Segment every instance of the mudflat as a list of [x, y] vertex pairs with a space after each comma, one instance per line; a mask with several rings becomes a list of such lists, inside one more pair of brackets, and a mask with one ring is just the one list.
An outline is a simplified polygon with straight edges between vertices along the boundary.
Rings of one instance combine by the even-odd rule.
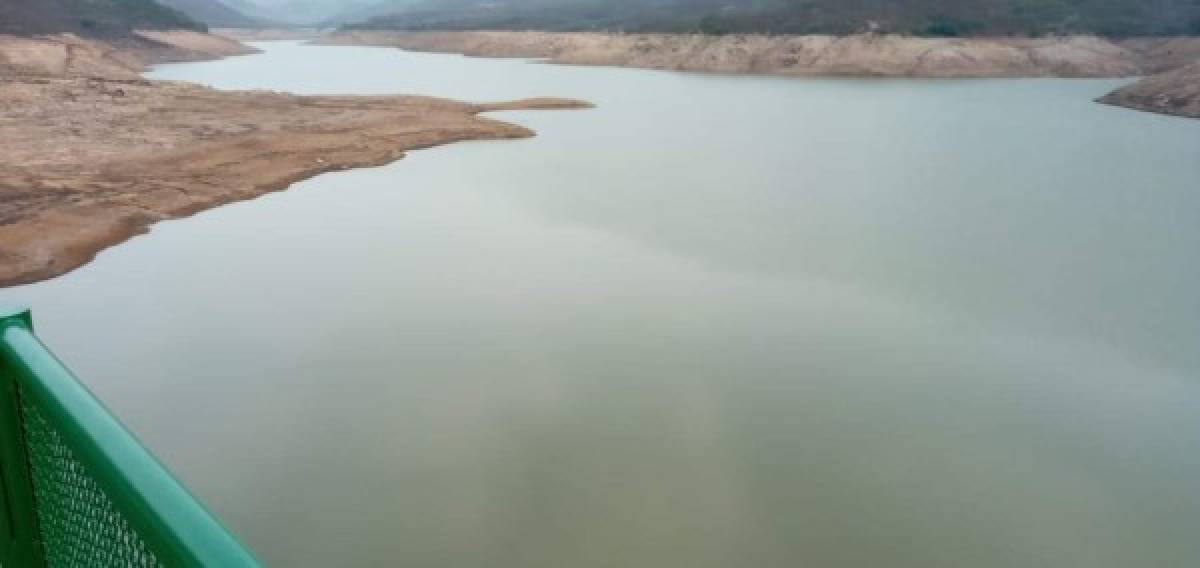
[[[519, 138], [535, 134], [526, 128], [477, 116], [489, 110], [582, 108], [587, 103], [557, 99], [537, 99], [490, 105], [478, 105], [414, 96], [364, 97], [311, 97], [269, 92], [223, 92], [191, 84], [142, 80], [135, 73], [150, 58], [143, 52], [72, 37], [28, 38], [0, 38], [0, 137], [4, 159], [0, 164], [0, 286], [28, 283], [59, 275], [89, 262], [99, 251], [144, 232], [156, 221], [182, 217], [226, 203], [253, 198], [323, 172], [385, 163], [400, 159], [406, 151], [464, 140]], [[190, 36], [192, 58], [199, 58], [205, 44], [229, 46], [224, 40]], [[166, 47], [153, 57], [161, 61], [171, 49]]]

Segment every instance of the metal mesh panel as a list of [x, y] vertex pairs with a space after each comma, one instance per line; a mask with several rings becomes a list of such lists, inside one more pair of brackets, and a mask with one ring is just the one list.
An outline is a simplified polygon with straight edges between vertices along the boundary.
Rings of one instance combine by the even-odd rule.
[[109, 497], [64, 443], [61, 435], [27, 396], [21, 396], [21, 403], [26, 440], [30, 459], [37, 519], [47, 565], [51, 567], [154, 567], [162, 565], [137, 533], [116, 509]]

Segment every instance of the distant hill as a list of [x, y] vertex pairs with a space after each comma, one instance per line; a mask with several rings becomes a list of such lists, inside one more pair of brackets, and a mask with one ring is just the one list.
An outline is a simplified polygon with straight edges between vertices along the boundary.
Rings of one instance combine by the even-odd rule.
[[[259, 19], [304, 26], [336, 26], [349, 21], [361, 21], [371, 16], [387, 13], [390, 9], [382, 12], [366, 10], [370, 7], [379, 4], [382, 0], [219, 0], [246, 15]], [[389, 5], [393, 7], [405, 7], [411, 0], [390, 0]]]
[[373, 18], [403, 12], [413, 8], [420, 7], [424, 4], [426, 0], [360, 0], [356, 2], [348, 2], [335, 14], [325, 19], [324, 23], [335, 26], [364, 22]]
[[258, 13], [259, 8], [258, 4], [249, 0], [221, 0], [222, 3], [245, 15], [253, 16]]
[[846, 34], [872, 30], [890, 33], [933, 36], [1038, 36], [1052, 34], [1095, 34], [1113, 36], [1166, 35], [1200, 35], [1200, 0], [691, 0], [383, 0], [371, 12], [385, 14], [349, 27], [364, 29], [490, 29], [509, 30], [532, 29], [553, 31], [618, 30], [637, 32], [692, 32], [707, 33]]
[[235, 28], [258, 27], [263, 26], [261, 22], [219, 0], [156, 0], [160, 3], [176, 10], [195, 20], [212, 27], [231, 27]]
[[134, 29], [181, 29], [204, 30], [206, 26], [189, 18], [178, 11], [161, 5], [152, 0], [0, 0], [0, 33], [19, 35], [26, 35], [68, 32], [86, 36], [124, 36]]

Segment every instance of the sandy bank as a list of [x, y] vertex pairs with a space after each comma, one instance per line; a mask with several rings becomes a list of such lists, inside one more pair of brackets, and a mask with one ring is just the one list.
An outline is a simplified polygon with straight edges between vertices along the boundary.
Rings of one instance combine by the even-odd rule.
[[251, 41], [307, 40], [316, 40], [326, 33], [316, 28], [289, 28], [285, 29], [275, 28], [213, 28], [210, 33], [242, 42]]
[[235, 39], [213, 34], [192, 32], [183, 30], [164, 31], [160, 30], [144, 30], [134, 32], [138, 37], [167, 46], [176, 52], [169, 54], [169, 61], [182, 61], [189, 53], [210, 59], [257, 53], [258, 50], [245, 45]]
[[[670, 70], [791, 75], [832, 75], [914, 77], [1123, 77], [1141, 74], [1154, 54], [1164, 51], [1148, 41], [1137, 49], [1092, 36], [1037, 39], [920, 38], [876, 35], [834, 36], [720, 36], [637, 34], [519, 32], [381, 32], [359, 31], [336, 33], [321, 39], [320, 43], [392, 46], [410, 50], [458, 53], [475, 56], [544, 58], [554, 63], [620, 66]], [[1186, 43], [1200, 51], [1200, 40], [1179, 40]]]
[[1163, 114], [1196, 118], [1200, 118], [1200, 61], [1178, 69], [1146, 78], [1136, 83], [1118, 90], [1100, 99], [1101, 102]]
[[1142, 74], [1156, 74], [1180, 68], [1200, 60], [1200, 37], [1175, 37], [1173, 38], [1137, 38], [1124, 40], [1120, 42], [1121, 47], [1128, 49], [1138, 55], [1142, 62]]
[[[437, 32], [356, 31], [335, 33], [317, 41], [328, 44], [389, 46], [416, 51], [455, 53], [473, 56], [541, 58], [553, 63], [634, 67], [665, 70], [807, 76], [860, 76], [944, 78], [1065, 77], [1113, 78], [1166, 73], [1200, 61], [1200, 38], [1137, 38], [1115, 41], [1094, 37], [1069, 37], [1034, 39], [1000, 38], [919, 38], [868, 34], [852, 36], [713, 36], [646, 34], [517, 32], [489, 31]], [[1194, 72], [1186, 70], [1147, 79], [1137, 85], [1105, 97], [1102, 101], [1138, 109], [1193, 117], [1200, 81]]]
[[136, 79], [147, 65], [171, 61], [198, 61], [254, 53], [254, 49], [230, 39], [191, 31], [143, 31], [114, 43], [82, 38], [71, 34], [64, 34], [31, 38], [0, 35], [0, 79], [29, 75], [46, 76], [95, 77], [117, 79]]
[[[492, 105], [474, 105], [422, 97], [305, 97], [266, 92], [223, 92], [188, 84], [145, 81], [133, 71], [164, 52], [151, 54], [69, 37], [28, 39], [0, 38], [0, 139], [4, 140], [0, 163], [0, 287], [58, 276], [91, 260], [99, 251], [146, 231], [151, 224], [282, 189], [295, 182], [328, 171], [387, 163], [403, 157], [404, 151], [464, 140], [518, 138], [534, 134], [522, 127], [477, 116], [481, 112], [501, 109], [580, 108], [584, 104], [551, 98]], [[190, 47], [171, 46], [197, 56], [200, 44], [211, 40], [192, 37]]]

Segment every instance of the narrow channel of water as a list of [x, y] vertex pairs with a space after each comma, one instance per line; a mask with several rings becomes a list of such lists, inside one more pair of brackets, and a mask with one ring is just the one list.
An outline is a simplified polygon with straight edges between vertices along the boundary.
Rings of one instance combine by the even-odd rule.
[[579, 67], [280, 42], [251, 57], [160, 67], [152, 77], [306, 93], [415, 93], [485, 101], [551, 94], [592, 100], [596, 111], [499, 113], [541, 133], [533, 140], [462, 144], [418, 152], [391, 166], [325, 175], [278, 194], [164, 224], [64, 278], [3, 293], [34, 304], [41, 333], [119, 415], [271, 564], [280, 566], [643, 567], [1172, 567], [1200, 565], [1200, 123], [1092, 104], [1119, 81], [1065, 80], [937, 81], [752, 78]]

